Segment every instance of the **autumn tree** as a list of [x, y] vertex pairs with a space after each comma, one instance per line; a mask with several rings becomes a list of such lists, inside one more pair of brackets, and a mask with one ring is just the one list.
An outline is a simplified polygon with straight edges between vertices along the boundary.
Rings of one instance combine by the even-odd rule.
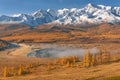
[[49, 62], [47, 65], [48, 70], [51, 70], [52, 66], [53, 65]]
[[13, 66], [11, 69], [11, 73], [14, 77], [15, 75], [15, 68]]
[[84, 54], [83, 59], [83, 66], [86, 67], [87, 60], [86, 59], [87, 55], [86, 57], [87, 54]]
[[103, 62], [102, 54], [103, 54], [102, 50], [101, 48], [98, 54], [96, 54], [96, 60], [97, 64], [102, 64]]
[[103, 63], [109, 62], [110, 60], [110, 52], [107, 51], [109, 50], [105, 47], [103, 47], [102, 57], [103, 59]]
[[91, 62], [91, 66], [95, 66], [97, 64], [96, 59], [96, 55], [94, 55], [96, 54], [92, 55]]
[[65, 66], [69, 64], [72, 66], [74, 64], [79, 61], [79, 57], [77, 56], [70, 56], [66, 57], [58, 59], [58, 61], [57, 62], [61, 65], [65, 65]]
[[20, 65], [18, 72], [18, 75], [23, 75], [25, 73], [24, 70], [23, 65]]
[[90, 67], [91, 65], [91, 54], [89, 49], [87, 53], [87, 54], [84, 55], [84, 60], [83, 60], [85, 68], [86, 67]]
[[9, 77], [10, 76], [9, 73], [9, 69], [6, 67], [5, 66], [3, 76], [5, 77]]
[[91, 54], [89, 49], [88, 52], [86, 56], [86, 67], [90, 67], [91, 65]]
[[77, 63], [75, 62], [79, 61], [79, 57], [77, 56], [73, 56], [73, 63]]

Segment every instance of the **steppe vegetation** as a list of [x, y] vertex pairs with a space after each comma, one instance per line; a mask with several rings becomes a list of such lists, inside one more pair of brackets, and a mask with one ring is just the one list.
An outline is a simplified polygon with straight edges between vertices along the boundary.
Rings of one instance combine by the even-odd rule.
[[[31, 42], [36, 43], [83, 43], [81, 44], [86, 43], [84, 44], [89, 43], [120, 43], [120, 29], [119, 25], [101, 24], [103, 25], [96, 26], [98, 27], [94, 26], [89, 28], [89, 27], [72, 26], [59, 26], [62, 28], [57, 29], [58, 26], [50, 26], [52, 25], [45, 26], [41, 26], [36, 28], [30, 29], [26, 26], [23, 27], [22, 25], [20, 28], [20, 26], [16, 29], [12, 29], [7, 31], [5, 28], [5, 34], [1, 33], [0, 34], [2, 40], [5, 40], [14, 42], [18, 42], [20, 43], [22, 42], [33, 43]], [[7, 24], [7, 28], [11, 28], [13, 26], [8, 26]], [[2, 31], [4, 32], [4, 28]], [[42, 28], [43, 27], [45, 28]]]
[[[33, 78], [33, 80], [36, 80], [37, 79], [39, 80], [39, 79], [45, 79], [42, 76], [40, 77], [40, 75], [46, 75], [46, 77], [47, 77], [47, 75], [50, 75], [53, 74], [56, 75], [56, 71], [59, 71], [59, 74], [62, 74], [62, 71], [64, 71], [65, 70], [65, 73], [67, 70], [68, 72], [72, 72], [71, 70], [75, 71], [76, 68], [77, 70], [81, 70], [81, 72], [76, 72], [77, 76], [78, 74], [82, 74], [83, 75], [82, 73], [86, 73], [84, 76], [88, 74], [86, 73], [88, 69], [88, 71], [92, 71], [92, 72], [90, 72], [92, 74], [92, 73], [97, 73], [98, 72], [98, 73], [101, 72], [103, 75], [104, 71], [103, 70], [104, 70], [104, 68], [106, 68], [106, 66], [109, 67], [109, 65], [113, 67], [113, 71], [114, 71], [114, 66], [116, 68], [115, 70], [118, 69], [118, 66], [119, 66], [119, 61], [120, 61], [120, 55], [115, 55], [115, 56], [112, 56], [112, 54], [109, 52], [110, 50], [106, 47], [105, 46], [101, 46], [101, 48], [100, 48], [100, 52], [96, 54], [93, 54], [90, 52], [90, 50], [88, 50], [86, 53], [85, 52], [83, 57], [80, 57], [80, 56], [68, 56], [68, 57], [58, 58], [58, 59], [47, 59], [47, 61], [45, 60], [46, 63], [41, 62], [41, 60], [44, 60], [44, 59], [41, 59], [41, 60], [38, 59], [38, 60], [35, 61], [31, 63], [17, 64], [15, 67], [14, 65], [8, 67], [6, 66], [4, 68], [2, 68], [2, 73], [1, 74], [2, 79], [5, 79], [6, 78], [11, 80], [19, 79], [17, 77], [19, 77], [20, 78], [20, 80], [22, 80], [22, 77], [26, 77], [27, 78], [28, 77], [28, 79], [27, 80], [32, 79], [32, 77], [30, 77], [30, 76], [34, 76]], [[96, 80], [96, 79], [99, 79], [102, 80], [105, 79], [105, 80], [109, 80], [109, 78], [106, 78], [110, 76], [108, 75], [106, 77], [102, 75], [101, 77], [100, 75], [93, 75], [93, 76], [89, 76], [85, 78], [85, 77], [83, 77], [79, 79], [78, 77], [77, 78], [78, 80], [81, 80], [82, 79], [82, 80]], [[110, 77], [110, 79], [113, 79], [114, 80], [114, 78], [116, 79], [119, 79], [119, 74], [117, 75], [118, 77]], [[51, 76], [51, 79], [54, 79], [54, 80], [60, 80], [56, 78], [56, 79], [54, 79], [54, 77], [53, 76]], [[37, 77], [35, 78], [35, 75], [34, 74], [38, 74]], [[66, 80], [69, 80], [69, 78], [66, 78]], [[50, 80], [46, 78], [45, 80]], [[66, 75], [66, 77], [70, 75]], [[101, 71], [103, 71], [103, 73]], [[119, 73], [119, 71], [117, 71]], [[73, 73], [73, 75], [75, 74]], [[65, 75], [64, 75], [65, 78]], [[81, 76], [81, 75], [78, 75]], [[115, 66], [115, 65], [117, 65]], [[43, 69], [41, 70], [41, 69]], [[37, 70], [39, 70], [37, 71]], [[84, 72], [84, 71], [86, 71]], [[77, 73], [79, 73], [77, 74]], [[14, 79], [14, 78], [16, 78]], [[29, 61], [28, 61], [29, 62]], [[70, 69], [71, 69], [71, 70]], [[103, 69], [103, 70], [102, 69]], [[109, 70], [108, 70], [109, 71]], [[82, 72], [82, 73], [81, 73]], [[68, 73], [69, 74], [69, 73]], [[72, 73], [71, 73], [72, 74]], [[30, 76], [29, 76], [30, 75]], [[116, 75], [115, 75], [116, 76]], [[29, 76], [29, 77], [28, 77]], [[63, 76], [62, 76], [63, 77]], [[74, 76], [75, 77], [75, 76]]]
[[[59, 27], [51, 26], [44, 26], [48, 28], [46, 28], [40, 27], [42, 26], [35, 28], [30, 28], [27, 26], [11, 25], [4, 25], [4, 29], [1, 25], [0, 28], [0, 51], [1, 49], [0, 53], [0, 79], [13, 80], [119, 80], [120, 78], [120, 44], [119, 46], [120, 40], [120, 29], [119, 25], [103, 24], [101, 25], [96, 27], [96, 26], [90, 28], [86, 27], [82, 27], [76, 26], [74, 29], [70, 26], [62, 26], [61, 28], [57, 29]], [[25, 56], [26, 54], [31, 52], [33, 48], [34, 49], [37, 49], [35, 50], [42, 49], [44, 46], [44, 44], [52, 44], [51, 47], [54, 46], [53, 43], [62, 46], [66, 47], [67, 46], [71, 47], [71, 49], [74, 47], [78, 49], [81, 48], [85, 48], [89, 50], [85, 52], [83, 56], [69, 56], [58, 58], [30, 58]], [[20, 47], [17, 48], [10, 51], [7, 48], [11, 45], [10, 42], [13, 43], [20, 45]], [[99, 52], [95, 54], [91, 53], [90, 48], [93, 48], [96, 47], [99, 49]], [[43, 45], [38, 47], [32, 47], [31, 49], [32, 44], [39, 44], [42, 43]], [[21, 46], [19, 43], [26, 45], [28, 44], [30, 46], [25, 46], [23, 49]], [[15, 27], [18, 26], [17, 28]]]

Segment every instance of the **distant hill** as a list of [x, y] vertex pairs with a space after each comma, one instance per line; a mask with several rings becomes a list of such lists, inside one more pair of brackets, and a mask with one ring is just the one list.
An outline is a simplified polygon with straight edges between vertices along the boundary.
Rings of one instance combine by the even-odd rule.
[[[120, 43], [120, 25], [118, 24], [107, 24], [108, 23], [104, 24], [96, 25], [90, 27], [88, 26], [76, 26], [66, 25], [68, 26], [62, 25], [64, 26], [60, 25], [55, 26], [53, 25], [43, 25], [35, 28], [31, 28], [27, 26], [19, 25], [10, 25], [5, 28], [7, 29], [4, 29], [0, 30], [0, 36], [2, 40], [4, 40], [14, 42], [26, 42], [43, 43], [48, 43], [57, 42], [74, 43], [72, 42], [77, 43], [104, 43], [109, 42], [116, 43]], [[0, 26], [0, 28], [4, 27], [4, 25], [2, 26]]]
[[8, 48], [11, 44], [6, 41], [0, 40], [0, 50], [2, 50]]

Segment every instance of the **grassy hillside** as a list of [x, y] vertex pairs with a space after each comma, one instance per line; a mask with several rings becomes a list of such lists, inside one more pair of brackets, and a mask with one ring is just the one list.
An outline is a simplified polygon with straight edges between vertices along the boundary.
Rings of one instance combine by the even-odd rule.
[[[1, 35], [0, 33], [1, 39], [9, 41], [18, 42], [30, 42], [39, 43], [37, 42], [44, 43], [50, 43], [54, 42], [55, 44], [55, 42], [62, 43], [120, 43], [120, 25], [113, 25], [107, 24], [104, 24], [100, 25], [96, 27], [97, 26], [90, 27], [68, 26], [53, 26], [49, 25], [45, 26], [44, 25], [36, 28], [31, 29], [29, 28], [24, 28], [25, 26], [21, 28], [19, 26], [18, 28], [13, 30], [13, 27], [11, 32], [11, 27], [10, 30], [8, 28], [8, 32], [6, 36], [5, 33], [3, 37], [3, 35], [4, 31]], [[9, 36], [8, 34], [9, 32]], [[21, 30], [18, 30], [19, 29]]]
[[[36, 28], [29, 28], [28, 26], [24, 25], [19, 25], [13, 24], [11, 25], [0, 25], [0, 40], [0, 48], [3, 49], [9, 46], [10, 45], [7, 41], [15, 42], [19, 43], [23, 43], [22, 45], [20, 44], [18, 48], [8, 50], [0, 51], [0, 79], [7, 80], [119, 80], [120, 78], [120, 44], [120, 25], [103, 24], [101, 25], [89, 27], [85, 27], [75, 26], [64, 26], [59, 26], [43, 25]], [[24, 56], [27, 54], [31, 52], [32, 51], [40, 49], [45, 48], [44, 44], [40, 45], [37, 43], [45, 43], [45, 44], [49, 43], [53, 43], [58, 45], [62, 47], [66, 47], [67, 46], [72, 47], [69, 49], [75, 48], [79, 49], [83, 48], [87, 48], [88, 50], [84, 55], [84, 56], [77, 57], [79, 56], [71, 56], [60, 58], [39, 58], [31, 58]], [[95, 54], [91, 54], [89, 50], [92, 48], [97, 48], [99, 49], [99, 53]], [[49, 45], [47, 45], [47, 48], [51, 48], [51, 46], [54, 46], [53, 44]], [[31, 44], [34, 44], [36, 43], [38, 44], [34, 46]], [[5, 41], [2, 40], [7, 40]]]
[[[33, 64], [33, 66], [28, 70], [31, 72], [22, 75], [20, 76], [17, 75], [13, 76], [12, 75], [6, 78], [2, 77], [3, 75], [3, 68], [1, 68], [0, 79], [15, 80], [42, 80], [40, 79], [45, 80], [64, 80], [62, 79], [69, 80], [98, 80], [96, 79], [103, 80], [119, 80], [120, 78], [119, 79], [120, 73], [119, 69], [120, 65], [120, 62], [117, 62], [109, 64], [97, 65], [99, 66], [85, 68], [81, 66], [81, 62], [78, 62], [72, 66], [71, 67], [67, 66], [59, 65], [56, 63], [55, 64], [56, 60], [52, 59], [31, 59], [19, 57], [19, 59], [15, 58], [4, 59], [5, 61], [8, 60], [13, 62], [2, 63], [2, 67], [4, 64], [9, 65], [8, 69], [11, 70], [14, 65], [15, 69], [21, 65], [18, 64], [23, 64], [25, 66], [28, 64]], [[17, 62], [13, 61], [16, 60]], [[15, 72], [17, 72], [16, 69]]]

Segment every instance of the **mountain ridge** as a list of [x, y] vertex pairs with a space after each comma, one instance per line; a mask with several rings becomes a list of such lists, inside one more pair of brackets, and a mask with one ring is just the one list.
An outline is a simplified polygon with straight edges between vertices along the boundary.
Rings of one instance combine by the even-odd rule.
[[21, 14], [10, 16], [8, 16], [4, 15], [0, 16], [0, 24], [24, 24], [35, 27], [36, 26], [42, 25], [45, 24], [52, 24], [69, 25], [80, 25], [93, 24], [110, 23], [115, 24], [120, 23], [120, 7], [116, 7], [100, 5], [95, 5], [90, 3], [88, 4], [84, 7], [80, 9], [76, 8], [67, 9], [67, 8], [55, 10], [50, 9], [46, 10], [43, 10], [41, 9], [37, 11], [32, 14]]

